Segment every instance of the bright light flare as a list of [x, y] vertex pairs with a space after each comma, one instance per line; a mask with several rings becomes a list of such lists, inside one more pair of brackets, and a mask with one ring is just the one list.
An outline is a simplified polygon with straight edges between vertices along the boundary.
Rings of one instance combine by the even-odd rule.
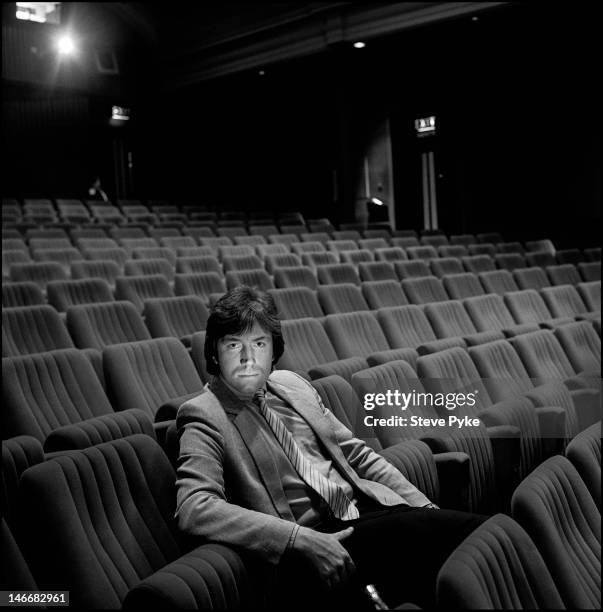
[[353, 47], [357, 49], [360, 49], [365, 47], [366, 45], [367, 44], [361, 41], [356, 41], [358, 42], [353, 43]]
[[62, 35], [57, 41], [57, 49], [60, 55], [65, 56], [72, 56], [76, 54], [76, 47], [74, 42], [72, 38], [67, 35]]

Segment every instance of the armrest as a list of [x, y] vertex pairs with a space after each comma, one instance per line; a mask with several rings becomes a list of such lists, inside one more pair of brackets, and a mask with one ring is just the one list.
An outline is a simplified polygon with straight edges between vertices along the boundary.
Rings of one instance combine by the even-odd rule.
[[414, 368], [416, 367], [416, 363], [418, 358], [418, 354], [416, 350], [412, 348], [399, 348], [395, 349], [391, 349], [377, 352], [368, 355], [366, 359], [369, 366], [371, 367], [384, 364], [392, 361], [403, 360], [409, 363]]
[[487, 428], [487, 432], [491, 441], [493, 453], [496, 475], [496, 479], [502, 505], [502, 512], [510, 510], [510, 501], [512, 493], [518, 484], [520, 453], [520, 440], [521, 436], [520, 431], [517, 427], [508, 425], [501, 425]]
[[463, 337], [466, 343], [469, 347], [478, 345], [502, 339], [504, 339], [504, 333], [500, 330], [489, 330], [491, 331], [486, 331], [468, 335]]
[[460, 452], [445, 452], [434, 455], [440, 488], [440, 501], [439, 505], [443, 508], [457, 510], [468, 510], [469, 492], [469, 457], [466, 453]]
[[555, 406], [536, 407], [535, 409], [539, 422], [541, 434], [544, 454], [545, 458], [562, 453], [565, 436], [565, 426], [566, 412], [564, 408]]
[[541, 328], [535, 323], [527, 323], [523, 324], [518, 324], [512, 327], [508, 328], [504, 328], [502, 331], [505, 337], [510, 338], [526, 333], [529, 333], [535, 331], [537, 331]]
[[580, 432], [601, 419], [601, 397], [598, 391], [591, 389], [578, 389], [570, 392], [577, 415]]
[[417, 351], [420, 356], [426, 355], [450, 348], [456, 347], [467, 348], [465, 340], [460, 337], [452, 337], [431, 341], [423, 344], [417, 347]]
[[155, 415], [155, 423], [175, 419], [177, 414], [178, 408], [186, 401], [199, 395], [203, 391], [199, 391], [170, 399], [160, 406]]
[[132, 610], [221, 609], [244, 609], [251, 606], [257, 586], [249, 578], [247, 570], [240, 556], [234, 551], [224, 546], [216, 544], [204, 544], [187, 553], [144, 579], [128, 592], [123, 603], [123, 609]]
[[439, 505], [440, 493], [438, 485], [438, 475], [432, 453], [426, 444], [418, 440], [406, 440], [377, 452], [391, 463], [413, 484], [431, 500]]
[[154, 423], [153, 426], [157, 440], [161, 447], [165, 449], [166, 443], [167, 432], [170, 426], [175, 423], [175, 419], [171, 419], [173, 420], [158, 422], [160, 423]]
[[348, 383], [351, 383], [351, 377], [354, 373], [367, 368], [368, 366], [366, 359], [359, 357], [352, 357], [316, 365], [308, 370], [309, 376], [313, 380], [331, 375], [338, 375], [345, 379]]

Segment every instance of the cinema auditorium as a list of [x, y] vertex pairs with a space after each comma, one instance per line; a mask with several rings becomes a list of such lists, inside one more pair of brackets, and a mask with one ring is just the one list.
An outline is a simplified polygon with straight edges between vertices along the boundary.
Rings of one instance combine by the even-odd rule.
[[[2, 565], [0, 605], [89, 609], [287, 610], [310, 604], [317, 609], [345, 609], [355, 591], [359, 609], [601, 609], [601, 213], [603, 176], [600, 21], [593, 3], [459, 2], [192, 3], [6, 2], [2, 6]], [[399, 516], [480, 516], [480, 525], [452, 545], [419, 596], [412, 596], [406, 568], [430, 556], [431, 544], [397, 524], [382, 530], [367, 558], [336, 584], [320, 578], [314, 550], [294, 578], [285, 570], [310, 535], [351, 563], [353, 538], [362, 533], [363, 501], [394, 515], [362, 482], [385, 489], [385, 475], [427, 502], [404, 502]], [[259, 363], [267, 349], [275, 350], [267, 385], [286, 379], [311, 403], [307, 413], [268, 391], [260, 402], [235, 394], [223, 366], [226, 353], [241, 350], [241, 363]], [[254, 322], [216, 336], [214, 322], [230, 296], [250, 296]], [[321, 532], [316, 518], [360, 521], [352, 536]], [[282, 330], [246, 343], [269, 308]], [[373, 563], [395, 578], [397, 590], [364, 572]], [[345, 500], [346, 514], [332, 501], [331, 487]]]

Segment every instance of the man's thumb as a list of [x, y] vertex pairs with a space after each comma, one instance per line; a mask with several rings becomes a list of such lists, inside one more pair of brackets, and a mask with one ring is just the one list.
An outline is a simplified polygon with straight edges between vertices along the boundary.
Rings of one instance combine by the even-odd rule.
[[348, 537], [353, 533], [354, 529], [353, 527], [349, 527], [344, 530], [340, 531], [333, 534], [336, 538], [339, 542], [340, 541]]

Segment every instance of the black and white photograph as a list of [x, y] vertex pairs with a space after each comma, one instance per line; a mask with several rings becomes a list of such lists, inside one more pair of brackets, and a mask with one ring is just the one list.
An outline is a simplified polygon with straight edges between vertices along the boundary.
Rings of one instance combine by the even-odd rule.
[[603, 171], [601, 20], [596, 3], [492, 2], [2, 2], [2, 510], [0, 608], [96, 610], [601, 610], [601, 226]]

